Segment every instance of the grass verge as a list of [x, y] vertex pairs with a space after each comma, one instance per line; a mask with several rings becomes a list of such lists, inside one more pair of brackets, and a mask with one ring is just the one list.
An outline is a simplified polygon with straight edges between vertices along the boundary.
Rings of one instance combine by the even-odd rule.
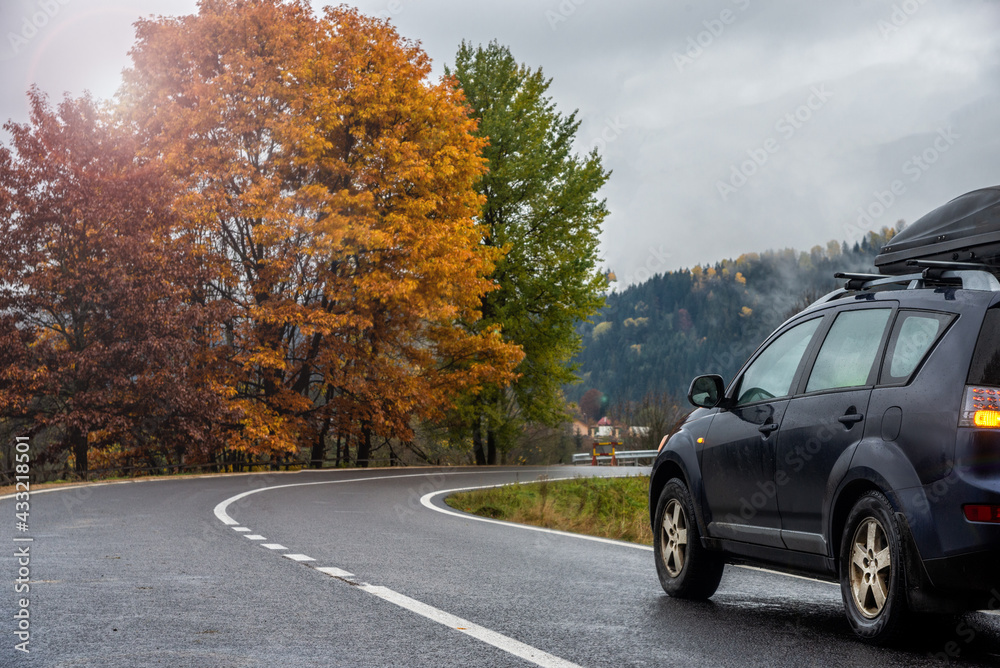
[[650, 528], [647, 500], [649, 476], [630, 476], [614, 478], [577, 478], [566, 480], [518, 484], [495, 488], [456, 493], [446, 498], [446, 503], [455, 509], [490, 518], [648, 545], [652, 545], [652, 533]]

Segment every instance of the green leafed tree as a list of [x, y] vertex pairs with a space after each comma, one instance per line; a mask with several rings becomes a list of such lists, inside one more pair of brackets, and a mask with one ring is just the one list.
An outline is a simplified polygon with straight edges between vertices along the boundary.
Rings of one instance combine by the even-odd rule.
[[474, 324], [477, 329], [500, 325], [505, 339], [520, 346], [526, 355], [517, 369], [518, 379], [506, 386], [487, 386], [466, 397], [466, 405], [458, 413], [472, 435], [477, 464], [496, 463], [498, 452], [506, 452], [526, 422], [554, 425], [566, 419], [561, 387], [576, 379], [569, 361], [581, 346], [575, 326], [602, 306], [606, 280], [598, 268], [598, 234], [608, 209], [597, 193], [609, 177], [596, 150], [582, 156], [574, 152], [574, 142], [580, 123], [575, 114], [561, 115], [547, 92], [551, 82], [541, 71], [518, 63], [507, 48], [494, 42], [485, 47], [462, 43], [453, 69], [445, 68], [464, 92], [472, 114], [478, 121], [478, 134], [490, 142], [484, 153], [489, 169], [477, 186], [485, 201], [479, 221], [487, 243], [502, 253], [491, 276], [497, 288], [482, 298], [482, 320]]

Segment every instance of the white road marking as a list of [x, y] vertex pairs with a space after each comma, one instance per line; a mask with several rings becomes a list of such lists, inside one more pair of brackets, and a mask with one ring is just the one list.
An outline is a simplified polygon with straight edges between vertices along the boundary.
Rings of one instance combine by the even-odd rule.
[[445, 626], [454, 629], [483, 642], [544, 668], [580, 668], [578, 665], [547, 653], [491, 630], [450, 614], [384, 587], [367, 584], [358, 587], [363, 591]]
[[[509, 474], [510, 470], [501, 470], [497, 471], [465, 471], [443, 472], [364, 477], [337, 480], [320, 481], [305, 483], [297, 483], [252, 489], [224, 500], [217, 504], [213, 512], [218, 519], [228, 526], [235, 526], [241, 524], [228, 514], [226, 509], [235, 502], [243, 498], [257, 493], [293, 487], [344, 483], [419, 477], [463, 475], [470, 475], [486, 473], [502, 473]], [[8, 497], [13, 498], [13, 494]]]
[[[523, 530], [541, 532], [550, 534], [632, 548], [652, 552], [653, 548], [649, 546], [579, 534], [502, 521], [469, 514], [441, 507], [433, 504], [432, 500], [438, 496], [451, 494], [457, 492], [500, 487], [504, 485], [481, 486], [451, 489], [429, 493], [423, 496], [420, 501], [423, 506], [440, 513], [466, 519], [501, 525]], [[736, 565], [736, 567], [815, 582], [839, 587], [838, 583], [821, 580], [793, 574], [785, 573], [765, 568], [743, 565]], [[563, 480], [572, 478], [553, 478], [549, 480]]]
[[251, 535], [245, 535], [245, 539], [246, 538], [250, 540], [265, 540], [267, 539], [263, 536], [258, 534], [255, 534]]
[[[431, 620], [449, 627], [543, 668], [581, 668], [577, 665], [491, 630], [450, 614], [384, 587], [367, 584], [351, 582], [357, 588]], [[502, 469], [501, 471], [479, 471], [411, 474], [356, 478], [352, 479], [301, 483], [255, 489], [236, 495], [217, 504], [213, 512], [218, 519], [228, 526], [240, 524], [227, 513], [228, 506], [238, 500], [255, 493], [277, 489], [324, 484], [419, 477], [428, 477], [432, 475], [466, 475], [488, 473], [510, 473]], [[333, 577], [348, 580], [356, 576], [346, 571], [333, 567], [318, 568], [304, 563], [308, 567]], [[288, 550], [284, 546], [273, 544], [263, 544], [266, 548]], [[297, 556], [312, 561], [304, 555], [287, 555], [281, 555], [298, 561]], [[617, 541], [603, 541], [621, 545], [630, 545]]]
[[[41, 489], [32, 490], [31, 495], [35, 495], [76, 489], [100, 487], [112, 485], [157, 483], [170, 481], [189, 480], [246, 476], [293, 476], [310, 471], [309, 468], [297, 471], [289, 472], [274, 471], [231, 473], [201, 474], [197, 475], [187, 475], [179, 477], [169, 476], [105, 482], [91, 482], [57, 486]], [[16, 497], [16, 492], [0, 496], [0, 501]]]
[[284, 557], [297, 562], [311, 562], [316, 560], [303, 554], [283, 554]]
[[280, 544], [274, 543], [266, 543], [261, 546], [270, 550], [288, 550], [288, 548]]
[[234, 531], [239, 532], [250, 532], [251, 530], [250, 528], [244, 527], [232, 527]]
[[[473, 515], [436, 506], [431, 502], [434, 497], [451, 494], [456, 492], [499, 487], [506, 485], [490, 485], [484, 486], [459, 488], [432, 492], [424, 495], [420, 500], [423, 506], [440, 513], [468, 520], [480, 521], [529, 531], [533, 531], [584, 540], [653, 552], [653, 547], [628, 542], [573, 533], [533, 526], [514, 523]], [[550, 481], [572, 479], [570, 478], [551, 478]]]

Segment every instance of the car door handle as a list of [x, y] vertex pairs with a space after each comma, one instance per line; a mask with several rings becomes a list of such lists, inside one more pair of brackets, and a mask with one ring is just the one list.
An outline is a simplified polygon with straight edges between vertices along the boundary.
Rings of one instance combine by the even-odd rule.
[[856, 423], [860, 422], [864, 419], [864, 415], [859, 413], [848, 413], [838, 418], [838, 422], [839, 421], [849, 427]]
[[769, 422], [759, 426], [758, 428], [761, 433], [765, 435], [765, 437], [778, 429], [779, 425], [773, 422]]

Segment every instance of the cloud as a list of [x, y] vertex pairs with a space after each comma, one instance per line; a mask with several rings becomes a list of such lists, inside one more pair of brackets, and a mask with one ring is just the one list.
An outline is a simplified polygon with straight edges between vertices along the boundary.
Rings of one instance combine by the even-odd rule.
[[[482, 44], [494, 39], [511, 47], [516, 58], [552, 76], [551, 94], [562, 112], [580, 112], [579, 151], [598, 146], [613, 174], [605, 192], [611, 213], [602, 236], [602, 254], [620, 278], [643, 275], [653, 256], [659, 271], [776, 247], [808, 248], [844, 236], [859, 214], [898, 179], [908, 187], [873, 224], [891, 224], [901, 217], [911, 221], [949, 199], [974, 188], [1000, 183], [998, 123], [1000, 87], [1000, 3], [989, 0], [849, 0], [843, 3], [804, 3], [791, 0], [726, 0], [614, 3], [598, 0], [367, 0], [356, 4], [365, 12], [389, 17], [404, 36], [420, 40], [441, 73], [463, 39]], [[194, 0], [148, 0], [138, 9], [124, 0], [52, 0], [62, 7], [46, 30], [0, 70], [0, 116], [24, 120], [23, 92], [31, 80], [55, 96], [88, 88], [105, 97], [113, 93], [132, 38], [130, 23], [141, 15], [189, 13], [196, 10]], [[950, 126], [961, 136], [915, 182], [906, 162], [932, 147], [937, 132]], [[722, 198], [718, 187], [764, 148], [769, 139], [777, 146], [734, 193]], [[9, 0], [0, 7], [0, 37], [14, 29], [39, 0]], [[814, 110], [808, 104], [817, 85], [833, 94]]]

